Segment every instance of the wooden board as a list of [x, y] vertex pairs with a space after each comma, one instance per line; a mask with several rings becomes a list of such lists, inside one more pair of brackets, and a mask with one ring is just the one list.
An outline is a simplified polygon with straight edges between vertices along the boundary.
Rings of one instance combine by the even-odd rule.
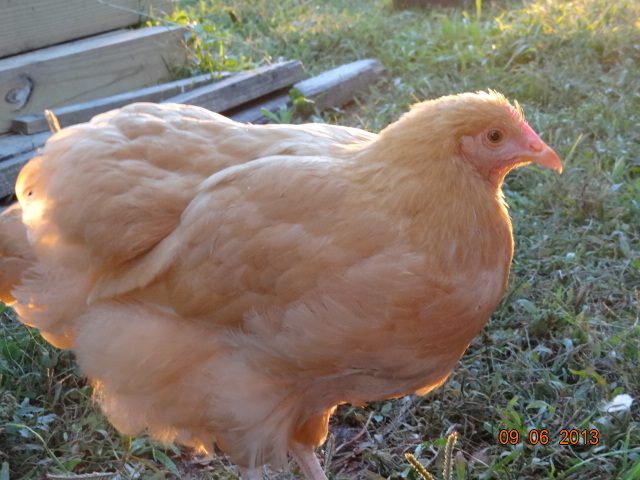
[[48, 131], [33, 135], [4, 135], [0, 136], [0, 162], [8, 160], [20, 154], [34, 150], [44, 145], [46, 141], [52, 134]]
[[[264, 110], [274, 113], [290, 107], [290, 98], [288, 94], [280, 92], [273, 95], [265, 99], [259, 99], [230, 113], [229, 117], [236, 121], [244, 123], [263, 124], [271, 122], [263, 113]], [[297, 88], [295, 84], [292, 88]]]
[[0, 136], [0, 198], [8, 196], [14, 193], [16, 179], [21, 168], [28, 161], [35, 155], [37, 149], [43, 146], [48, 138], [52, 135], [49, 131], [33, 135], [8, 135]]
[[8, 132], [13, 118], [21, 115], [39, 113], [46, 109], [90, 100], [153, 85], [170, 78], [170, 67], [181, 66], [186, 62], [186, 50], [183, 43], [184, 29], [180, 27], [149, 27], [144, 29], [113, 32], [35, 51], [22, 55], [0, 59], [0, 133]]
[[[95, 115], [136, 102], [158, 102], [201, 86], [207, 84], [214, 83], [235, 75], [229, 72], [222, 72], [216, 75], [206, 74], [129, 92], [86, 102], [52, 109], [58, 119], [61, 127], [65, 127], [90, 120]], [[43, 113], [16, 117], [12, 122], [11, 130], [18, 133], [29, 134], [47, 131], [49, 127]]]
[[[269, 93], [284, 86], [289, 86], [305, 76], [302, 64], [298, 61], [290, 61], [264, 67], [248, 72], [243, 72], [232, 75], [225, 71], [221, 76], [220, 81], [215, 81], [211, 75], [204, 75], [113, 96], [53, 109], [62, 127], [89, 120], [95, 115], [131, 103], [143, 101], [157, 102], [164, 101], [175, 103], [188, 103], [200, 105], [216, 111], [222, 112]], [[11, 130], [18, 133], [29, 134], [45, 131], [49, 128], [42, 113], [17, 117], [12, 121]], [[208, 84], [199, 88], [202, 84]]]
[[145, 14], [150, 12], [155, 16], [162, 16], [171, 12], [173, 6], [171, 0], [109, 0], [103, 2], [99, 0], [0, 0], [0, 58], [120, 28], [135, 24], [146, 19]]
[[0, 199], [14, 194], [16, 180], [23, 165], [29, 161], [34, 155], [36, 151], [32, 151], [13, 157], [11, 160], [0, 162]]
[[223, 112], [270, 93], [298, 82], [305, 76], [304, 70], [300, 61], [294, 60], [261, 67], [248, 72], [242, 72], [232, 77], [212, 85], [205, 86], [168, 99], [166, 103], [179, 103], [197, 105], [216, 112]]
[[364, 59], [340, 66], [322, 73], [300, 83], [297, 87], [305, 96], [314, 100], [316, 107], [320, 110], [344, 105], [353, 99], [356, 93], [369, 86], [383, 74], [385, 68], [377, 59]]
[[[360, 93], [380, 78], [384, 71], [384, 67], [377, 59], [366, 59], [346, 64], [297, 83], [292, 87], [298, 89], [305, 97], [314, 101], [316, 107], [320, 110], [328, 108], [340, 107], [350, 102]], [[290, 98], [286, 93], [257, 103], [240, 111], [234, 112], [230, 117], [237, 121], [251, 123], [267, 123], [268, 119], [264, 117], [262, 110], [265, 109], [271, 112], [275, 112], [288, 106]]]

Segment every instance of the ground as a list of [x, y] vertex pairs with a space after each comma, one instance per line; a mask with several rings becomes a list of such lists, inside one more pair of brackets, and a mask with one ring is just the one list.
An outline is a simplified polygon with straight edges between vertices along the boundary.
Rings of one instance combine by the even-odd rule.
[[[640, 155], [640, 4], [634, 0], [526, 1], [467, 2], [465, 7], [394, 11], [390, 2], [367, 0], [265, 0], [232, 2], [183, 0], [171, 21], [191, 24], [201, 39], [193, 45], [197, 70], [246, 68], [282, 59], [301, 59], [312, 74], [359, 58], [376, 57], [386, 65], [388, 76], [348, 109], [311, 116], [313, 120], [352, 125], [376, 131], [395, 119], [415, 101], [461, 91], [494, 88], [521, 103], [533, 128], [563, 157], [566, 168], [562, 177], [536, 168], [519, 169], [506, 180], [505, 191], [514, 221], [516, 250], [509, 290], [497, 313], [473, 343], [444, 386], [423, 398], [413, 397], [373, 404], [365, 408], [342, 407], [332, 422], [331, 438], [322, 453], [332, 478], [417, 478], [402, 454], [411, 452], [432, 474], [442, 474], [446, 436], [454, 429], [460, 435], [453, 449], [452, 479], [640, 479]], [[36, 333], [16, 323], [8, 309], [2, 315], [0, 354], [0, 480], [42, 478], [47, 473], [79, 474], [104, 471], [117, 472], [121, 478], [234, 479], [237, 471], [222, 457], [201, 458], [186, 450], [117, 435], [92, 402], [90, 390], [75, 367], [72, 355], [49, 347]], [[587, 444], [560, 445], [563, 429], [587, 431]], [[605, 404], [620, 394], [629, 394], [635, 403], [614, 413]], [[500, 445], [501, 428], [514, 435], [514, 444]], [[599, 431], [599, 444], [588, 445], [594, 430]]]

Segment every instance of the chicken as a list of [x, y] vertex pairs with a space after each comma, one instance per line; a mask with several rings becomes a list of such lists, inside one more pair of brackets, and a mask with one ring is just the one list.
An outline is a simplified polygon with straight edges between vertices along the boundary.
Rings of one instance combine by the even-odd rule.
[[424, 394], [443, 383], [473, 338], [490, 317], [505, 291], [513, 250], [512, 230], [500, 186], [511, 169], [532, 162], [561, 172], [561, 160], [526, 123], [522, 113], [497, 92], [459, 94], [421, 103], [377, 135], [355, 129], [324, 125], [246, 126], [191, 106], [137, 104], [94, 118], [90, 123], [65, 129], [52, 137], [40, 155], [21, 170], [16, 190], [38, 264], [25, 273], [13, 291], [20, 320], [41, 330], [49, 342], [74, 351], [110, 421], [125, 434], [149, 433], [156, 438], [210, 450], [214, 441], [242, 469], [244, 479], [261, 479], [260, 467], [267, 463], [282, 465], [291, 452], [307, 479], [326, 479], [313, 450], [325, 441], [330, 417], [337, 405], [394, 398], [413, 392]]

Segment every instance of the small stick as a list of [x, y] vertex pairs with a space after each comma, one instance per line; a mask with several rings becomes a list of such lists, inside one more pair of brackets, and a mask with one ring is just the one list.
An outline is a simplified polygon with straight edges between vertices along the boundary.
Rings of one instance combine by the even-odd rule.
[[44, 115], [50, 130], [54, 134], [61, 130], [60, 124], [58, 119], [52, 110], [45, 109], [44, 111]]

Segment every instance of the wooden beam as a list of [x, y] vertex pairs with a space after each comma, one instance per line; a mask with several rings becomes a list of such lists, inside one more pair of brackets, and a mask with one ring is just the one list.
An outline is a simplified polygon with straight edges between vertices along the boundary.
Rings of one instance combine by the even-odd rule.
[[106, 1], [96, 0], [0, 0], [0, 58], [56, 44], [129, 26], [145, 20], [148, 13], [160, 17], [171, 13], [173, 6], [171, 0], [110, 0]]
[[305, 96], [314, 100], [317, 108], [321, 110], [326, 108], [342, 106], [350, 102], [360, 92], [380, 78], [384, 71], [384, 67], [377, 59], [365, 59], [342, 65], [299, 83], [297, 87]]
[[186, 50], [183, 43], [184, 29], [180, 27], [150, 27], [136, 30], [113, 32], [35, 51], [29, 53], [0, 60], [0, 133], [8, 132], [13, 118], [27, 114], [39, 113], [44, 110], [124, 92], [156, 84], [169, 79], [171, 67], [180, 66], [186, 62]]
[[[271, 122], [268, 118], [264, 116], [264, 110], [274, 113], [290, 107], [290, 96], [286, 93], [278, 93], [266, 99], [259, 99], [247, 106], [243, 106], [236, 110], [230, 113], [229, 117], [234, 120], [242, 123], [265, 124]], [[292, 88], [297, 88], [295, 84]]]
[[[220, 81], [212, 83], [212, 75], [204, 75], [104, 98], [58, 108], [52, 109], [63, 127], [88, 120], [97, 114], [132, 103], [144, 101], [157, 102], [165, 100], [172, 103], [188, 103], [200, 105], [216, 111], [225, 111], [278, 89], [291, 85], [305, 76], [302, 64], [298, 61], [288, 61], [232, 75], [228, 72], [224, 72]], [[17, 117], [12, 121], [11, 130], [18, 133], [29, 134], [46, 131], [49, 127], [42, 113]]]
[[0, 162], [0, 199], [12, 195], [15, 190], [15, 183], [22, 166], [26, 163], [35, 155], [35, 151], [32, 151], [18, 155], [7, 161]]
[[8, 196], [14, 193], [16, 179], [21, 168], [28, 161], [36, 154], [36, 150], [44, 145], [47, 139], [52, 135], [50, 131], [31, 135], [6, 135], [0, 136], [0, 198]]
[[306, 76], [300, 61], [294, 60], [261, 67], [247, 72], [242, 72], [232, 77], [212, 85], [205, 86], [171, 98], [165, 102], [169, 103], [179, 103], [197, 105], [216, 112], [223, 112], [275, 91], [294, 84]]
[[20, 154], [34, 150], [43, 146], [48, 138], [52, 135], [49, 131], [31, 135], [4, 135], [0, 136], [0, 162], [6, 161]]
[[[377, 59], [366, 59], [346, 64], [297, 83], [293, 87], [301, 92], [303, 96], [314, 101], [316, 106], [320, 110], [335, 107], [340, 107], [350, 102], [356, 96], [380, 78], [384, 71], [384, 67]], [[273, 113], [288, 106], [290, 99], [287, 94], [283, 94], [243, 109], [232, 114], [231, 118], [238, 121], [250, 123], [268, 123], [262, 112], [263, 108]]]
[[[222, 72], [217, 75], [207, 74], [180, 80], [117, 95], [72, 105], [52, 109], [60, 123], [61, 127], [65, 127], [75, 124], [88, 121], [95, 115], [136, 102], [158, 102], [201, 86], [207, 84], [214, 83], [235, 75], [229, 72]], [[11, 130], [18, 133], [29, 134], [47, 131], [49, 127], [43, 113], [17, 117], [12, 121]]]

